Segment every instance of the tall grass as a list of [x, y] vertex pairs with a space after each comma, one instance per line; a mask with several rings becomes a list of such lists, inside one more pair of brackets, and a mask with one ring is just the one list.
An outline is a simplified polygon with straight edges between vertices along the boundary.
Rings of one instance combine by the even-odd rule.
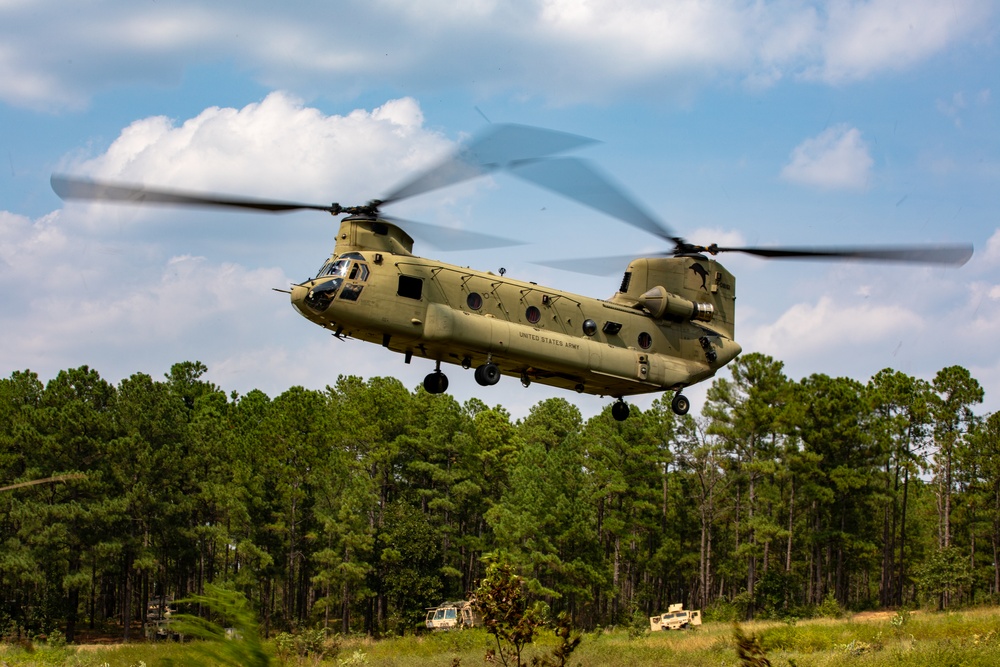
[[[949, 613], [887, 614], [840, 619], [815, 619], [795, 623], [755, 622], [742, 624], [743, 631], [756, 635], [768, 661], [775, 667], [838, 667], [844, 665], [863, 667], [926, 667], [934, 666], [993, 667], [1000, 664], [1000, 607]], [[707, 623], [692, 631], [651, 633], [631, 638], [627, 629], [585, 634], [580, 645], [573, 654], [571, 664], [586, 667], [617, 665], [640, 667], [740, 665], [734, 643], [733, 627], [726, 623]], [[292, 659], [282, 664], [299, 666], [310, 665], [388, 667], [447, 667], [456, 664], [470, 667], [484, 664], [485, 651], [496, 643], [484, 630], [469, 630], [380, 640], [358, 637], [342, 638], [338, 656], [321, 660]], [[0, 664], [87, 667], [154, 667], [167, 661], [183, 662], [192, 646], [173, 644], [134, 644], [93, 650], [51, 649], [38, 645], [32, 654], [19, 647], [0, 647]], [[559, 642], [552, 632], [546, 631], [525, 650], [525, 658], [550, 653]]]

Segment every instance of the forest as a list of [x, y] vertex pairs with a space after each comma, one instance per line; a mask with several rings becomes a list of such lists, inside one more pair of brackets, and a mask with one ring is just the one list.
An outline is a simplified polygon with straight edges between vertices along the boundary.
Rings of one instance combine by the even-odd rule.
[[266, 634], [306, 628], [375, 635], [413, 632], [430, 606], [470, 595], [491, 560], [507, 561], [524, 577], [529, 594], [584, 628], [623, 624], [661, 612], [676, 601], [719, 618], [805, 617], [824, 604], [848, 609], [943, 608], [1000, 601], [1000, 413], [976, 414], [984, 396], [980, 384], [962, 366], [945, 367], [929, 382], [886, 368], [865, 383], [822, 375], [790, 380], [778, 359], [747, 353], [712, 382], [701, 415], [674, 416], [667, 394], [620, 423], [606, 411], [585, 421], [569, 397], [543, 400], [516, 421], [501, 407], [408, 389], [394, 378], [341, 376], [323, 391], [292, 387], [274, 399], [257, 390], [239, 396], [204, 380], [207, 368], [199, 362], [178, 363], [160, 380], [138, 372], [114, 386], [87, 366], [65, 370], [46, 382], [27, 369], [0, 380], [0, 629], [6, 635], [61, 630], [69, 641], [85, 630], [102, 630], [127, 639], [140, 636], [149, 600], [201, 594], [209, 583], [242, 592], [252, 602]]

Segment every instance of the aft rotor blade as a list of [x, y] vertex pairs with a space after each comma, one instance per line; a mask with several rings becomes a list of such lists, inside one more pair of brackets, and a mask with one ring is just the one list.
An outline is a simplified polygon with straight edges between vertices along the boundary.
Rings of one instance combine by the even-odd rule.
[[578, 158], [566, 157], [557, 157], [522, 161], [511, 166], [511, 173], [527, 181], [557, 193], [609, 215], [670, 242], [678, 247], [684, 240], [674, 235], [670, 229], [642, 207], [609, 177], [601, 173], [592, 165]]
[[[541, 261], [531, 262], [537, 265], [544, 266], [555, 269], [596, 276], [605, 276], [624, 272], [631, 262], [638, 258], [634, 255], [612, 256]], [[665, 255], [653, 255], [657, 256], [667, 256]]]
[[417, 177], [397, 187], [380, 201], [385, 204], [448, 186], [507, 167], [516, 161], [534, 159], [556, 154], [597, 142], [592, 139], [568, 133], [517, 124], [497, 124], [489, 126], [451, 156]]
[[960, 266], [965, 264], [973, 254], [972, 244], [901, 246], [876, 246], [828, 248], [800, 247], [755, 248], [749, 247], [713, 247], [706, 249], [710, 252], [739, 252], [769, 259], [842, 260], [856, 260], [932, 264]]
[[300, 210], [315, 210], [336, 213], [340, 211], [339, 206], [321, 205], [259, 199], [225, 195], [189, 192], [178, 190], [149, 188], [142, 185], [93, 180], [61, 175], [52, 175], [51, 180], [52, 188], [61, 199], [68, 200], [74, 199], [98, 201], [109, 201], [122, 203], [180, 205], [186, 206], [236, 208], [278, 213]]
[[466, 230], [427, 223], [422, 223], [384, 215], [380, 217], [397, 225], [438, 249], [446, 251], [483, 249], [522, 245], [524, 242]]

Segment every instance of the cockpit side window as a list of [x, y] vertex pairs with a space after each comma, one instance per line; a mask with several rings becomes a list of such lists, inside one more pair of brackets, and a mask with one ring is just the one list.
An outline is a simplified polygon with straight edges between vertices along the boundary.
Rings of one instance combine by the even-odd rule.
[[369, 273], [369, 269], [366, 263], [359, 262], [355, 262], [351, 268], [349, 276], [349, 280], [357, 280], [363, 282], [367, 280]]

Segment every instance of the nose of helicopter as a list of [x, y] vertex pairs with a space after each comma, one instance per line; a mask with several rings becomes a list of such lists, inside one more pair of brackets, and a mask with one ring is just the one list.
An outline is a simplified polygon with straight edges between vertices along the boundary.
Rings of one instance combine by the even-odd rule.
[[309, 312], [304, 305], [306, 299], [310, 291], [310, 286], [299, 284], [291, 286], [290, 295], [290, 300], [292, 305], [298, 312], [304, 316], [309, 317]]

